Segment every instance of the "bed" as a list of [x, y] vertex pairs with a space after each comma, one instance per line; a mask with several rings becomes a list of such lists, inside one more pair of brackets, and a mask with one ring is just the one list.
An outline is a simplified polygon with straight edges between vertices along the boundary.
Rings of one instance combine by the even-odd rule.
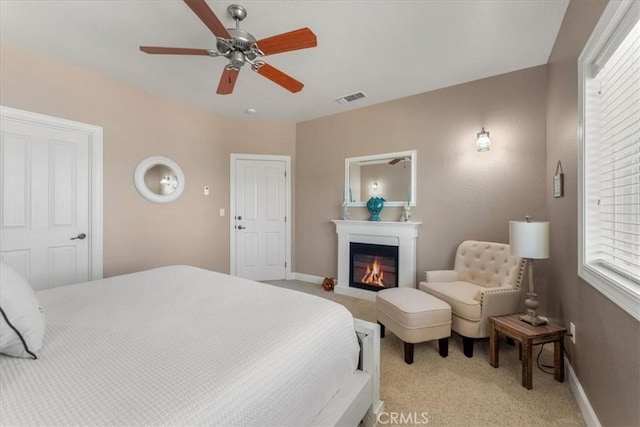
[[36, 292], [36, 296], [45, 313], [46, 330], [38, 360], [0, 356], [0, 425], [159, 425], [207, 424], [212, 425], [355, 425], [363, 418], [366, 425], [372, 425], [383, 404], [379, 400], [379, 331], [377, 325], [355, 319], [343, 306], [324, 299], [223, 274], [186, 266], [172, 266]]

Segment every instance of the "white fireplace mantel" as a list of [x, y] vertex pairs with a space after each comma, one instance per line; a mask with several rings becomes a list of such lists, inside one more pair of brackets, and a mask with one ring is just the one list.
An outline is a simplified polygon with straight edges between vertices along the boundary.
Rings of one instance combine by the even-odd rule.
[[376, 292], [349, 287], [350, 242], [398, 246], [398, 259], [399, 265], [398, 287], [416, 287], [416, 265], [418, 228], [422, 223], [418, 222], [368, 221], [340, 220], [331, 220], [335, 224], [338, 237], [338, 278], [334, 289], [336, 293], [375, 301]]

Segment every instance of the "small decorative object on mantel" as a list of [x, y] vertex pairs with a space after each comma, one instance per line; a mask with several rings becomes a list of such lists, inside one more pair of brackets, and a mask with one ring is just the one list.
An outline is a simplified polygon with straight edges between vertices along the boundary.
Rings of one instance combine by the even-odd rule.
[[334, 289], [335, 285], [335, 279], [333, 278], [327, 277], [323, 279], [322, 288], [326, 291], [331, 291]]
[[349, 209], [347, 201], [345, 199], [342, 204], [342, 219], [345, 220], [349, 220]]
[[411, 218], [411, 207], [409, 201], [405, 202], [403, 209], [403, 222], [409, 222]]
[[564, 196], [563, 187], [563, 178], [564, 176], [561, 161], [558, 161], [554, 177], [553, 178], [553, 194], [554, 198], [559, 198]]
[[367, 202], [366, 206], [368, 211], [369, 211], [370, 215], [369, 221], [381, 221], [379, 215], [382, 210], [384, 206], [385, 199], [381, 197], [371, 197]]

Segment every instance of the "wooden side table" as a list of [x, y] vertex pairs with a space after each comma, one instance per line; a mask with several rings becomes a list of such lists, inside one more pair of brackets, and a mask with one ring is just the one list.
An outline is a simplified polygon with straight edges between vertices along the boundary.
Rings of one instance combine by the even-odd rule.
[[532, 365], [533, 361], [532, 346], [552, 342], [554, 343], [554, 379], [560, 382], [564, 382], [564, 338], [568, 330], [559, 326], [549, 324], [541, 326], [533, 326], [520, 320], [520, 314], [513, 315], [489, 317], [490, 327], [490, 365], [495, 368], [499, 368], [499, 337], [501, 333], [513, 339], [519, 343], [521, 351], [522, 365], [522, 386], [528, 389], [532, 389]]

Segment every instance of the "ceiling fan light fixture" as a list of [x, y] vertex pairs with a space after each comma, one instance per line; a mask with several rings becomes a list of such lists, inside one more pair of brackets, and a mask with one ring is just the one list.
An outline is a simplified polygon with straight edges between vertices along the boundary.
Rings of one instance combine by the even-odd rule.
[[230, 65], [234, 68], [240, 69], [245, 63], [246, 62], [245, 55], [240, 51], [233, 51], [230, 56], [229, 61], [230, 59]]

